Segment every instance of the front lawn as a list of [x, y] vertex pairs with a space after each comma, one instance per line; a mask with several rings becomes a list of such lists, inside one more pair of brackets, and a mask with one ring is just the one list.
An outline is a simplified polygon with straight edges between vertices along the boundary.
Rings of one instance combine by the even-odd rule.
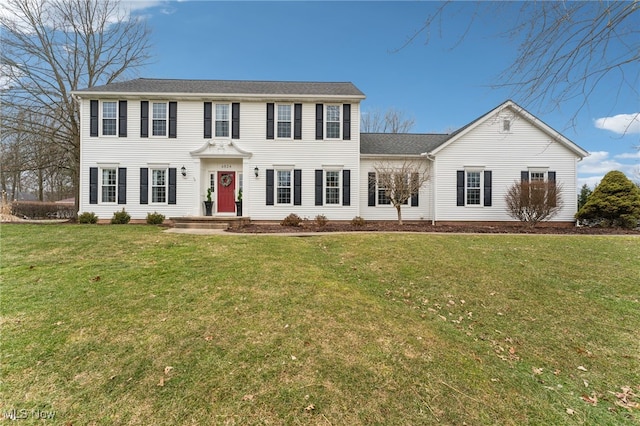
[[152, 226], [41, 225], [3, 224], [1, 230], [1, 415], [23, 419], [22, 424], [116, 425], [291, 424], [345, 425], [396, 424], [582, 424], [619, 425], [640, 423], [640, 238], [633, 236], [358, 234], [299, 237], [240, 235], [205, 236], [170, 234]]

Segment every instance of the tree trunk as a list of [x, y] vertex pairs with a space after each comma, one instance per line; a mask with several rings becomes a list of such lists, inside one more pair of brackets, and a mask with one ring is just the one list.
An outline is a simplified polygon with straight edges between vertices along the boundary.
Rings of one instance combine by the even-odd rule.
[[400, 204], [396, 204], [395, 207], [397, 211], [398, 223], [399, 225], [403, 225], [402, 218], [401, 210], [401, 206]]

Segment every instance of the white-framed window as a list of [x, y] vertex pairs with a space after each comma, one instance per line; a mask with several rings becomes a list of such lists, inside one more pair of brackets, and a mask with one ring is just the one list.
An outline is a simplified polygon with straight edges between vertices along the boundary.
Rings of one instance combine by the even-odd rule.
[[544, 182], [546, 179], [546, 172], [544, 171], [529, 171], [529, 181], [532, 182]]
[[341, 105], [326, 105], [326, 138], [331, 139], [339, 139], [341, 136]]
[[341, 205], [341, 191], [342, 187], [341, 182], [341, 176], [342, 174], [340, 170], [325, 170], [325, 205]]
[[283, 205], [292, 204], [292, 170], [277, 170], [276, 175], [276, 204]]
[[478, 170], [466, 170], [465, 189], [465, 197], [466, 205], [481, 205], [482, 193], [482, 171]]
[[152, 105], [152, 136], [167, 136], [167, 102], [153, 102]]
[[215, 137], [229, 137], [230, 127], [230, 104], [215, 104]]
[[167, 169], [162, 169], [151, 169], [151, 203], [167, 203]]
[[391, 205], [391, 200], [387, 193], [387, 186], [383, 182], [389, 181], [388, 180], [386, 175], [379, 175], [377, 181], [377, 205]]
[[277, 138], [291, 138], [292, 120], [292, 106], [287, 104], [277, 104]]
[[115, 136], [117, 131], [117, 102], [113, 101], [106, 101], [102, 103], [102, 135], [107, 136]]
[[101, 203], [116, 203], [117, 185], [117, 168], [101, 168]]

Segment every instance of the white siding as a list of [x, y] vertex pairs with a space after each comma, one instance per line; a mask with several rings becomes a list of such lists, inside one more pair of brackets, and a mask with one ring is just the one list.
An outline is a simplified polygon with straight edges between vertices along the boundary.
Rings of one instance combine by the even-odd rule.
[[[576, 180], [577, 156], [564, 146], [532, 124], [508, 111], [504, 111], [500, 114], [481, 123], [467, 134], [454, 141], [436, 155], [436, 221], [514, 221], [506, 212], [504, 197], [509, 186], [520, 181], [520, 172], [532, 167], [539, 167], [556, 172], [556, 181], [563, 185], [562, 199], [565, 206], [552, 221], [573, 221], [577, 207], [576, 194]], [[470, 206], [460, 207], [456, 206], [456, 171], [466, 167], [477, 167], [492, 171], [492, 207]], [[511, 118], [511, 132], [502, 132], [502, 118]]]
[[[368, 206], [368, 172], [375, 172], [375, 167], [378, 160], [368, 159], [361, 160], [360, 181], [360, 216], [366, 220], [397, 220], [397, 211], [393, 205], [384, 205]], [[418, 198], [418, 206], [411, 206], [411, 202], [407, 205], [403, 205], [401, 209], [402, 219], [412, 221], [431, 220], [433, 205], [431, 199], [432, 178], [424, 183], [420, 190]], [[430, 166], [430, 160], [423, 159], [429, 168]], [[397, 160], [398, 165], [402, 165], [403, 161]], [[385, 161], [385, 163], [394, 163], [394, 161]]]
[[[80, 212], [94, 212], [101, 219], [107, 219], [124, 207], [134, 219], [144, 219], [148, 212], [158, 211], [168, 217], [179, 216], [202, 215], [207, 183], [206, 179], [208, 170], [230, 170], [244, 173], [243, 215], [262, 220], [279, 220], [292, 213], [313, 219], [317, 214], [325, 214], [329, 220], [350, 219], [357, 215], [359, 195], [358, 177], [359, 173], [359, 103], [353, 100], [341, 102], [351, 104], [351, 140], [315, 141], [315, 103], [302, 103], [302, 140], [266, 140], [266, 102], [240, 102], [240, 139], [221, 138], [204, 139], [203, 100], [177, 100], [177, 138], [159, 137], [140, 138], [140, 101], [146, 98], [128, 98], [127, 138], [109, 136], [89, 137], [90, 102], [88, 98], [82, 100]], [[89, 168], [106, 164], [127, 168], [127, 204], [89, 204]], [[177, 168], [177, 204], [140, 204], [140, 168], [149, 167], [155, 163]], [[302, 206], [266, 206], [266, 171], [279, 165], [289, 165], [302, 171]], [[314, 171], [327, 166], [351, 170], [351, 206], [315, 206]], [[250, 153], [243, 157], [239, 154], [232, 158], [208, 158], [215, 155], [215, 149], [211, 148], [211, 155], [204, 159], [190, 154], [212, 142], [232, 143], [241, 151]], [[179, 171], [183, 165], [188, 171], [184, 178]], [[259, 178], [254, 176], [254, 167], [259, 167]]]

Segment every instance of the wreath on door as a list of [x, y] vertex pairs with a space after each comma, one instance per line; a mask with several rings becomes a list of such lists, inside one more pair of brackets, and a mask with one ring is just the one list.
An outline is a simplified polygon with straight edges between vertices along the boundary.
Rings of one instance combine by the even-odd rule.
[[220, 179], [220, 184], [225, 187], [228, 187], [232, 182], [232, 175], [228, 174], [223, 174]]

